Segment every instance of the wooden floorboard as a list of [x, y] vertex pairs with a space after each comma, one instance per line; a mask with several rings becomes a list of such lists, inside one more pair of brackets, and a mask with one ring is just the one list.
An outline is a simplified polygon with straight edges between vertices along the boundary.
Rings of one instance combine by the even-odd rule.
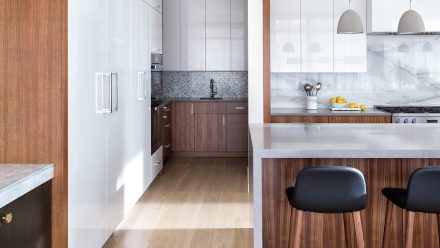
[[109, 248], [130, 247], [155, 248], [164, 247], [168, 248], [227, 247], [247, 248], [252, 246], [251, 198], [247, 191], [247, 160], [242, 158], [170, 158], [166, 164], [164, 171], [155, 181], [139, 201], [104, 247]]

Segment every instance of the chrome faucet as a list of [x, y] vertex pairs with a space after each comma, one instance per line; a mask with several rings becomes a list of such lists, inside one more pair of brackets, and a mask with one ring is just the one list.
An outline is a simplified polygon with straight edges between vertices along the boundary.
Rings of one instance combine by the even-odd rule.
[[211, 79], [210, 82], [211, 95], [209, 96], [212, 98], [216, 98], [214, 97], [218, 94], [217, 90], [217, 86], [216, 88], [214, 79]]

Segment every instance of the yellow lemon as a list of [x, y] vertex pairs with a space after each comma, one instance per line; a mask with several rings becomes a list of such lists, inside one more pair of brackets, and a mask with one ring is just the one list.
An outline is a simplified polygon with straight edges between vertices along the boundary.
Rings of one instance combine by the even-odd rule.
[[331, 98], [330, 101], [330, 103], [336, 103], [336, 98]]
[[366, 106], [362, 104], [363, 105], [360, 105], [361, 110], [364, 111], [366, 110]]
[[359, 107], [358, 104], [355, 103], [351, 103], [347, 106], [350, 108], [358, 108]]
[[340, 96], [337, 96], [336, 99], [336, 101], [344, 99]]
[[347, 102], [342, 99], [336, 99], [336, 103], [338, 103], [343, 104]]

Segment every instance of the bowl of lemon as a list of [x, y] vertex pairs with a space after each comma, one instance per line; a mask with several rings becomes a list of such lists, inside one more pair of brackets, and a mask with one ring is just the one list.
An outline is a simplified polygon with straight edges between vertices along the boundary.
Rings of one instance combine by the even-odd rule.
[[344, 98], [340, 96], [335, 97], [337, 98], [331, 98], [330, 101], [332, 107], [335, 108], [345, 108], [347, 104], [347, 100]]

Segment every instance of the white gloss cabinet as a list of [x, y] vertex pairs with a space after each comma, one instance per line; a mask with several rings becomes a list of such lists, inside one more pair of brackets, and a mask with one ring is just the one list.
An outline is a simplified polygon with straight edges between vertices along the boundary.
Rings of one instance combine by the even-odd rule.
[[333, 23], [334, 18], [333, 15], [333, 1], [325, 0], [316, 0], [312, 1], [304, 0], [301, 3], [301, 62], [302, 72], [333, 72], [333, 39], [335, 31]]
[[247, 4], [248, 0], [231, 0], [231, 70], [236, 71], [248, 71], [247, 62]]
[[150, 24], [148, 25], [151, 27], [150, 31], [150, 35], [151, 45], [150, 43], [152, 53], [158, 53], [162, 54], [163, 53], [162, 44], [162, 34], [163, 36], [162, 29], [163, 22], [162, 19], [162, 14], [155, 9], [151, 8], [147, 8], [149, 9]]
[[[368, 12], [368, 33], [393, 33], [397, 32], [399, 20], [403, 13], [409, 10], [409, 0], [367, 0]], [[440, 32], [440, 19], [438, 14], [440, 7], [440, 1], [434, 0], [412, 0], [412, 9], [418, 12], [423, 18], [425, 25], [425, 32]]]
[[164, 9], [163, 16], [163, 69], [166, 71], [181, 71], [180, 61], [181, 63], [181, 47], [180, 43], [181, 39], [180, 30], [180, 0], [163, 0]]
[[[180, 67], [182, 71], [203, 71], [206, 69], [205, 56], [206, 47], [205, 46], [206, 31], [205, 26], [205, 7], [206, 9], [205, 0], [180, 0], [180, 43], [181, 47], [180, 50], [181, 58]], [[169, 30], [165, 31], [169, 33]]]
[[[367, 72], [367, 45], [365, 33], [360, 34], [339, 34], [335, 31], [334, 36], [334, 72]], [[339, 18], [348, 8], [348, 0], [334, 0], [334, 30], [337, 30]], [[365, 0], [351, 0], [351, 8], [357, 12], [361, 18], [364, 27], [364, 31], [366, 32], [366, 7]]]
[[271, 1], [270, 11], [270, 49], [271, 59], [270, 63], [272, 72], [301, 72], [301, 0], [277, 0], [275, 1]]
[[[150, 6], [142, 0], [100, 0], [94, 1], [78, 0], [69, 2], [69, 61], [68, 132], [69, 142], [68, 147], [69, 159], [68, 202], [69, 208], [68, 217], [69, 247], [102, 247], [105, 242], [152, 181], [150, 120], [151, 116], [149, 111], [151, 83], [150, 74]], [[102, 113], [97, 99], [105, 95], [106, 103], [112, 102], [111, 112]], [[111, 94], [101, 91], [100, 82], [112, 84]], [[111, 82], [106, 74], [112, 73]]]
[[231, 0], [206, 0], [206, 71], [231, 71], [231, 20], [230, 16], [231, 10]]

